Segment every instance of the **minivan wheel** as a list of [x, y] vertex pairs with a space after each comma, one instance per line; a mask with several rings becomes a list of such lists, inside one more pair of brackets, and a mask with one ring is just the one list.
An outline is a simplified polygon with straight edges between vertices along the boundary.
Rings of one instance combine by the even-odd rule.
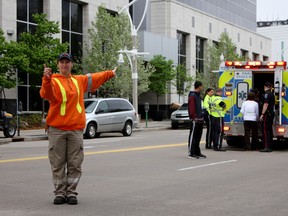
[[86, 129], [85, 136], [86, 138], [91, 139], [96, 137], [96, 131], [97, 129], [95, 123], [92, 123], [92, 122], [88, 124]]
[[132, 133], [132, 126], [131, 122], [126, 122], [122, 132], [124, 136], [130, 136]]

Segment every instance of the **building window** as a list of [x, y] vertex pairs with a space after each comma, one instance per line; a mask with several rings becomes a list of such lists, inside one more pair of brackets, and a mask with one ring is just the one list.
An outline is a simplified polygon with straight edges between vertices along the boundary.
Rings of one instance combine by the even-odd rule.
[[36, 25], [32, 15], [38, 13], [43, 13], [43, 0], [17, 0], [17, 40], [18, 40], [21, 33], [29, 31], [32, 32], [35, 30]]
[[192, 16], [192, 27], [195, 28], [195, 18], [196, 17]]
[[209, 23], [209, 33], [212, 33], [212, 23]]
[[252, 37], [250, 37], [250, 46], [252, 46]]
[[261, 40], [260, 44], [260, 48], [262, 51], [263, 47], [263, 42]]
[[178, 65], [182, 64], [186, 66], [186, 40], [187, 34], [181, 32], [177, 32], [178, 46]]
[[204, 72], [204, 44], [205, 40], [199, 37], [196, 37], [196, 71], [200, 73]]
[[238, 33], [238, 42], [240, 42], [240, 33]]
[[83, 45], [83, 6], [80, 4], [75, 3], [67, 0], [63, 0], [62, 3], [62, 42], [68, 42], [69, 44], [69, 50], [68, 50], [72, 55], [74, 58], [79, 59], [82, 57], [83, 51], [82, 53]]
[[[19, 86], [18, 84], [18, 97], [19, 103], [21, 100], [23, 111], [38, 111], [42, 109], [42, 101], [39, 94], [39, 88], [36, 86], [39, 85], [39, 81], [34, 75], [31, 79], [28, 73], [24, 73], [19, 70], [18, 73], [18, 77], [21, 81]], [[34, 32], [36, 28], [36, 24], [33, 18], [33, 14], [39, 14], [43, 13], [43, 0], [17, 0], [17, 40], [19, 40], [21, 33], [26, 32]]]
[[244, 57], [244, 60], [249, 60], [249, 54], [247, 50], [241, 49], [240, 52], [242, 57]]

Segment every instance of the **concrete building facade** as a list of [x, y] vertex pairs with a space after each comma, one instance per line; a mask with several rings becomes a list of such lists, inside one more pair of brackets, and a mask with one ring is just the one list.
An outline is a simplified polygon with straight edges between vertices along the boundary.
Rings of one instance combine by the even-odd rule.
[[[150, 57], [156, 54], [161, 54], [173, 60], [177, 64], [185, 62], [187, 68], [192, 76], [203, 69], [205, 62], [204, 56], [205, 48], [209, 42], [217, 42], [222, 32], [227, 32], [232, 41], [236, 45], [235, 49], [238, 54], [245, 57], [248, 60], [269, 60], [271, 50], [270, 39], [256, 32], [256, 1], [247, 0], [239, 1], [221, 0], [217, 1], [209, 0], [190, 1], [182, 0], [150, 0], [148, 15], [145, 25], [142, 29], [146, 34], [140, 42], [141, 45], [145, 51], [150, 53]], [[172, 89], [172, 93], [168, 96], [166, 95], [161, 98], [161, 104], [170, 104], [174, 102], [186, 102], [188, 97], [179, 98]], [[143, 104], [145, 100], [150, 100], [154, 105], [157, 99], [150, 94], [145, 97], [141, 97], [139, 101]], [[184, 56], [179, 54], [181, 47], [178, 42], [182, 39], [185, 46], [185, 52]], [[156, 46], [149, 44], [149, 41], [158, 41]], [[134, 9], [140, 13], [141, 8]], [[160, 44], [165, 50], [159, 48]], [[161, 36], [164, 39], [160, 40]]]
[[[222, 32], [227, 32], [234, 43], [236, 52], [244, 56], [248, 59], [259, 60], [270, 59], [271, 51], [270, 39], [264, 36], [260, 35], [256, 32], [256, 0], [216, 0], [149, 0], [148, 9], [145, 20], [138, 33], [139, 37], [139, 51], [144, 52], [149, 52], [148, 61], [153, 55], [160, 54], [174, 61], [175, 65], [185, 62], [187, 68], [191, 75], [195, 75], [197, 71], [201, 71], [205, 65], [204, 52], [205, 48], [210, 41], [216, 42]], [[103, 5], [109, 10], [116, 12], [131, 1], [127, 0], [13, 0], [0, 0], [0, 28], [2, 28], [8, 40], [16, 40], [20, 33], [30, 28], [34, 25], [30, 18], [32, 13], [42, 12], [47, 14], [49, 20], [57, 21], [60, 25], [61, 33], [57, 36], [64, 41], [68, 41], [71, 45], [70, 51], [79, 50], [77, 46], [73, 48], [73, 44], [77, 44], [80, 41], [85, 43], [87, 32], [91, 23], [95, 18], [96, 13], [98, 6]], [[23, 102], [23, 111], [39, 110], [39, 106], [33, 107], [35, 96], [39, 91], [29, 89], [29, 76], [23, 75], [24, 85], [18, 89], [19, 96]], [[133, 19], [136, 25], [141, 19], [145, 2], [144, 0], [139, 0], [130, 9]], [[172, 87], [172, 93], [161, 97], [160, 104], [167, 107], [174, 102], [185, 102], [187, 97], [179, 99]], [[156, 104], [156, 96], [152, 94], [146, 94], [139, 97], [139, 106], [143, 105], [148, 101], [151, 105]], [[15, 101], [16, 89], [7, 91], [6, 96]], [[75, 21], [74, 25], [70, 24]]]
[[275, 61], [283, 60], [288, 61], [288, 20], [277, 20], [275, 21], [261, 21], [257, 22], [257, 33], [261, 34], [262, 35], [271, 39], [271, 56], [270, 60]]

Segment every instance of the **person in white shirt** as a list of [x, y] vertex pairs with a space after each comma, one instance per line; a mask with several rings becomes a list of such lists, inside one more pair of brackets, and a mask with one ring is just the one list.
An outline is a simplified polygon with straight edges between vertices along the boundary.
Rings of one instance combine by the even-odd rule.
[[[259, 107], [257, 102], [255, 102], [255, 93], [253, 92], [249, 92], [248, 95], [247, 99], [242, 105], [240, 112], [241, 112], [243, 116], [244, 126], [245, 135], [244, 136], [244, 143], [245, 141], [244, 149], [247, 150], [251, 150], [254, 148], [258, 148], [258, 127], [259, 111]], [[252, 144], [251, 146], [250, 137], [250, 131], [252, 131]]]

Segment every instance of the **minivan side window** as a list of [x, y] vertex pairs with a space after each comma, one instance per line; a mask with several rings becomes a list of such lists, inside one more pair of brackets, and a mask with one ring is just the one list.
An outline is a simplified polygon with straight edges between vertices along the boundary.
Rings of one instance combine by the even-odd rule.
[[133, 110], [133, 107], [131, 106], [132, 105], [127, 102], [128, 101], [121, 100], [120, 101], [120, 106], [123, 111], [128, 111]]
[[104, 113], [108, 113], [109, 111], [108, 105], [107, 105], [106, 101], [101, 101], [98, 106], [95, 113], [98, 114]]
[[117, 112], [126, 111], [133, 110], [133, 108], [127, 101], [121, 100], [111, 100], [107, 101], [109, 108], [111, 112]]

